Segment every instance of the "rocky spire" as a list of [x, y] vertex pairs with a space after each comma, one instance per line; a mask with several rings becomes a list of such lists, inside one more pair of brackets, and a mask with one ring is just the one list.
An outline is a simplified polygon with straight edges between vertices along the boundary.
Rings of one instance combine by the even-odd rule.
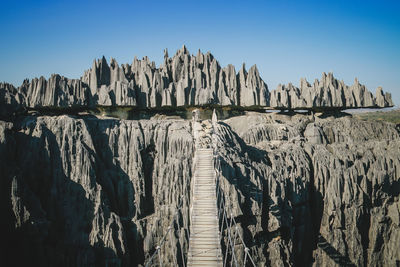
[[107, 105], [136, 105], [143, 108], [151, 108], [165, 106], [188, 106], [212, 104], [226, 106], [234, 105], [246, 107], [257, 106], [280, 108], [329, 108], [385, 107], [393, 105], [390, 94], [384, 92], [379, 87], [375, 96], [363, 85], [356, 78], [354, 84], [349, 86], [338, 80], [330, 73], [323, 73], [321, 79], [317, 80], [311, 85], [305, 79], [301, 79], [299, 88], [293, 85], [279, 85], [277, 89], [270, 93], [266, 84], [262, 79], [256, 64], [247, 71], [244, 62], [237, 73], [233, 65], [222, 67], [210, 52], [203, 54], [199, 49], [196, 56], [191, 55], [184, 45], [169, 59], [168, 49], [164, 49], [164, 62], [159, 68], [146, 57], [142, 59], [134, 58], [132, 64], [124, 64], [120, 66], [116, 60], [111, 58], [109, 65], [104, 56], [100, 59], [93, 61], [92, 67], [78, 80], [69, 79], [55, 74], [47, 80], [43, 77], [26, 81], [18, 88], [12, 90], [7, 86], [1, 90], [9, 90], [3, 94], [8, 99], [2, 101], [28, 107], [47, 106]]
[[334, 77], [332, 72], [327, 74], [324, 71], [320, 81], [316, 79], [312, 87], [305, 79], [300, 79], [300, 88], [293, 86], [280, 86], [275, 90], [271, 92], [271, 106], [274, 107], [307, 108], [323, 107], [351, 108], [374, 107], [384, 107], [393, 106], [390, 94], [384, 94], [381, 88], [377, 90], [376, 97], [366, 89], [365, 85], [360, 84], [356, 77], [353, 85], [349, 86], [345, 85], [343, 81], [339, 81]]

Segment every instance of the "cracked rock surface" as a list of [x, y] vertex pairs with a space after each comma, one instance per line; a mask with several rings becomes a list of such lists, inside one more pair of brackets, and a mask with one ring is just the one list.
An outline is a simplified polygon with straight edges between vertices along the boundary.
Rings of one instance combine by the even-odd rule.
[[[189, 206], [192, 174], [192, 158], [194, 154], [193, 128], [192, 121], [158, 116], [145, 120], [124, 120], [91, 116], [25, 116], [10, 122], [0, 121], [1, 234], [7, 245], [2, 252], [2, 259], [11, 266], [133, 266], [142, 265], [155, 250], [174, 216], [178, 203], [182, 203], [182, 209], [178, 214], [179, 224], [174, 225], [175, 232], [163, 248], [162, 259], [165, 266], [175, 265], [175, 258], [182, 267], [180, 247], [185, 252], [188, 246]], [[244, 116], [235, 117], [216, 123], [202, 122], [202, 127], [213, 133], [213, 140], [203, 139], [205, 147], [215, 141], [222, 170], [221, 185], [244, 240], [258, 266], [395, 266], [400, 259], [399, 241], [400, 237], [400, 135], [394, 124], [382, 122], [364, 122], [346, 115], [320, 116], [248, 113]], [[236, 249], [239, 260], [244, 260], [243, 247], [238, 240]], [[226, 245], [226, 232], [222, 241]]]
[[[307, 265], [322, 266], [395, 266], [400, 259], [400, 250], [397, 245], [400, 239], [400, 228], [398, 223], [400, 186], [400, 142], [399, 133], [393, 124], [381, 122], [365, 122], [354, 119], [350, 116], [336, 117], [317, 117], [301, 115], [289, 116], [277, 114], [268, 115], [260, 114], [250, 114], [244, 117], [235, 117], [222, 122], [216, 131], [223, 176], [222, 180], [225, 196], [231, 204], [233, 215], [240, 224], [244, 239], [260, 266], [303, 266]], [[243, 257], [243, 247], [239, 245], [236, 252]]]
[[[39, 266], [106, 266], [113, 265], [132, 266], [142, 264], [162, 238], [169, 225], [179, 201], [183, 201], [183, 208], [179, 215], [181, 226], [188, 227], [188, 200], [180, 198], [190, 187], [193, 146], [191, 122], [181, 120], [165, 120], [129, 121], [110, 119], [98, 119], [94, 117], [78, 118], [66, 116], [58, 117], [27, 117], [14, 124], [1, 122], [0, 127], [0, 149], [2, 181], [2, 210], [6, 216], [2, 223], [8, 226], [5, 233], [9, 247], [9, 253], [5, 253], [6, 261], [17, 266], [22, 266], [28, 263]], [[172, 262], [172, 251], [167, 249], [164, 255], [164, 263]], [[172, 244], [182, 243], [182, 247], [187, 247], [187, 239], [172, 239]]]

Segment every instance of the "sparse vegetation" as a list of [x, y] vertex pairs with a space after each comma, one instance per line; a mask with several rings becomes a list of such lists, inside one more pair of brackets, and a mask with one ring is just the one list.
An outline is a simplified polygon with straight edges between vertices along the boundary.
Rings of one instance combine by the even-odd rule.
[[371, 121], [385, 121], [397, 124], [400, 124], [400, 109], [394, 109], [396, 110], [384, 111], [380, 111], [361, 113], [353, 114], [353, 116], [362, 120]]

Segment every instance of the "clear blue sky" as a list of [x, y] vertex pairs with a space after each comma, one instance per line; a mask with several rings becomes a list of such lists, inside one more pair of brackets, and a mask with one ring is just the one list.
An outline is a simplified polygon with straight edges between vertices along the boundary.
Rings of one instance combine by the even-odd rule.
[[278, 83], [292, 82], [298, 86], [300, 77], [305, 77], [310, 81], [321, 77], [321, 73], [333, 71], [336, 77], [351, 85], [357, 76], [373, 93], [378, 85], [392, 93], [396, 105], [400, 105], [400, 1], [339, 0], [331, 1], [242, 1], [231, 0], [227, 1], [157, 1], [74, 1], [9, 1], [0, 0], [0, 35], [0, 80], [20, 85], [23, 79], [43, 76], [47, 77], [52, 73], [58, 73], [71, 78], [78, 78], [91, 66], [93, 59], [105, 55], [107, 59], [113, 56], [120, 63], [131, 63], [134, 56], [142, 57], [147, 55], [159, 65], [162, 60], [164, 48], [168, 48], [171, 55], [185, 43], [193, 55], [200, 49], [205, 52], [210, 50], [223, 66], [231, 62], [239, 69], [242, 62], [246, 62], [247, 68], [256, 63], [263, 79], [267, 82], [270, 90], [275, 89]]

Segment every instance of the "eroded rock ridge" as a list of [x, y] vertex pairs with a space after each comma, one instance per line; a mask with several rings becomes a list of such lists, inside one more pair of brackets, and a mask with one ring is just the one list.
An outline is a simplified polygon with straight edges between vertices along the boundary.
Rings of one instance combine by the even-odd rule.
[[[189, 200], [181, 197], [191, 191], [194, 144], [192, 121], [162, 117], [135, 121], [89, 116], [28, 116], [16, 121], [0, 123], [0, 152], [2, 235], [7, 245], [2, 258], [17, 265], [42, 266], [94, 266], [113, 265], [129, 266], [142, 264], [154, 251], [167, 230], [178, 205], [182, 201], [183, 207], [173, 228], [181, 234], [170, 235], [161, 255], [164, 265], [182, 264], [181, 247], [184, 252], [188, 250]], [[229, 119], [214, 125], [222, 171], [221, 186], [240, 230], [257, 264], [264, 266], [332, 266], [336, 265], [375, 266], [394, 266], [400, 259], [398, 244], [400, 236], [400, 135], [395, 125], [383, 122], [365, 122], [347, 116], [333, 118], [328, 116], [264, 114], [255, 113]], [[243, 261], [243, 247], [237, 245], [238, 260]], [[222, 236], [226, 247], [228, 235], [223, 231]]]
[[20, 87], [16, 88], [12, 84], [0, 83], [0, 93], [1, 113], [11, 112], [22, 107], [34, 108], [43, 107], [87, 107], [99, 105], [104, 106], [129, 106], [141, 108], [150, 108], [209, 105], [250, 107], [267, 107], [283, 109], [309, 108], [380, 107], [394, 106], [389, 93], [383, 93], [382, 88], [378, 88], [375, 96], [356, 80], [353, 85], [348, 86], [334, 78], [332, 73], [324, 74], [320, 81], [316, 80], [311, 86], [304, 78], [300, 82], [300, 88], [293, 85], [279, 85], [276, 90], [269, 92], [267, 85], [260, 76], [256, 64], [246, 71], [244, 63], [238, 72], [232, 64], [223, 68], [210, 52], [204, 54], [198, 51], [197, 55], [191, 55], [184, 45], [173, 57], [169, 57], [168, 53], [165, 49], [163, 63], [158, 67], [146, 57], [140, 60], [135, 57], [132, 63], [119, 65], [114, 58], [108, 63], [104, 57], [94, 61], [91, 69], [87, 70], [80, 79], [70, 79], [54, 73], [48, 80], [42, 77], [24, 81]]

